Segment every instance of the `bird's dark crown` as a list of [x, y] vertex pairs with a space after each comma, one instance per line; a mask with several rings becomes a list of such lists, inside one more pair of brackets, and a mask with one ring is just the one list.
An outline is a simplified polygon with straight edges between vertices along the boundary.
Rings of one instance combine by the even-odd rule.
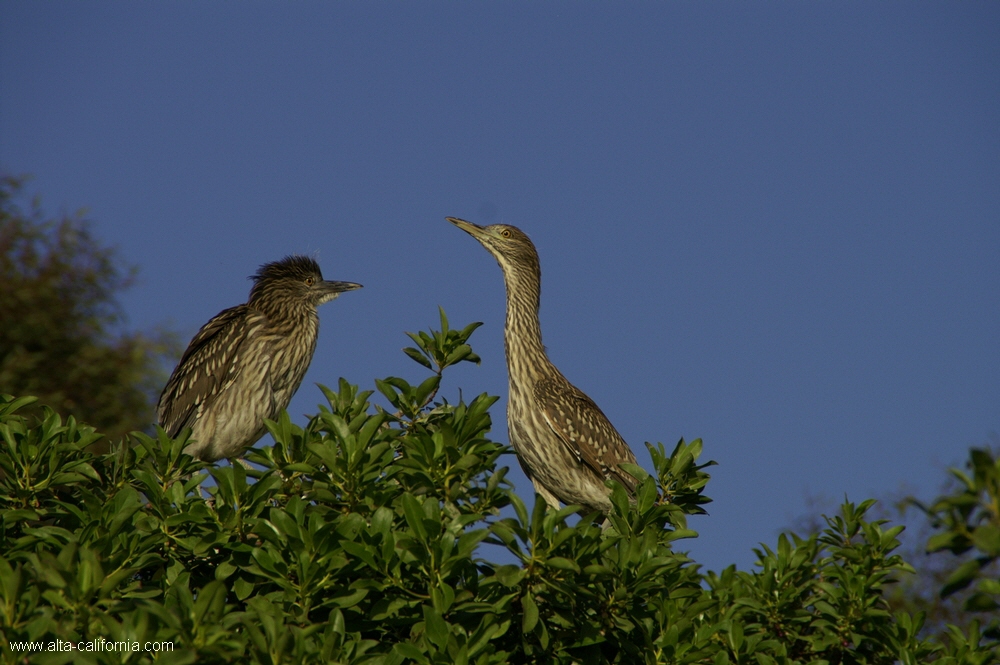
[[270, 305], [285, 307], [296, 305], [314, 306], [319, 304], [317, 289], [323, 282], [321, 271], [316, 261], [310, 257], [299, 255], [290, 255], [278, 261], [264, 264], [260, 267], [255, 275], [250, 278], [255, 282], [250, 293], [249, 302], [268, 309]]
[[287, 279], [305, 282], [311, 278], [317, 281], [322, 279], [321, 271], [317, 262], [311, 257], [300, 255], [290, 255], [278, 261], [263, 264], [251, 278], [255, 282], [255, 286], [263, 282]]

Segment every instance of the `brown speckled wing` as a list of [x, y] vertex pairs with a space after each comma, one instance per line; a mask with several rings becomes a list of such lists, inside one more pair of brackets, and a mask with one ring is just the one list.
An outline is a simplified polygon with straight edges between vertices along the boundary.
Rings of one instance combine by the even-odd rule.
[[202, 327], [190, 343], [160, 396], [157, 409], [158, 423], [171, 436], [175, 436], [185, 427], [192, 426], [202, 410], [214, 400], [222, 390], [231, 383], [237, 370], [239, 353], [253, 324], [248, 318], [249, 311], [246, 304], [223, 310]]
[[604, 479], [612, 477], [622, 484], [630, 493], [635, 491], [636, 479], [618, 466], [622, 462], [636, 464], [636, 459], [628, 445], [596, 404], [584, 393], [567, 382], [549, 378], [535, 383], [534, 396], [549, 426], [562, 442], [568, 446], [576, 457]]

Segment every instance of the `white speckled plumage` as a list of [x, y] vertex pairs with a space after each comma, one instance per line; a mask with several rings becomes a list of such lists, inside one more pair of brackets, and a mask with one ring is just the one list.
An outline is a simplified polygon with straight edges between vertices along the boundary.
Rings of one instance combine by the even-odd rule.
[[607, 513], [611, 510], [610, 491], [604, 481], [610, 477], [616, 480], [632, 493], [637, 481], [618, 464], [636, 462], [633, 452], [605, 415], [589, 397], [570, 383], [548, 358], [542, 343], [539, 319], [540, 293], [540, 265], [536, 249], [525, 233], [510, 225], [479, 226], [456, 218], [447, 219], [477, 239], [497, 260], [503, 271], [507, 296], [505, 347], [509, 377], [508, 426], [510, 441], [526, 474], [539, 494], [553, 507], [559, 507], [560, 501]]
[[247, 303], [224, 310], [203, 326], [191, 341], [160, 396], [157, 409], [158, 421], [168, 435], [175, 437], [186, 427], [192, 428], [191, 443], [184, 449], [187, 453], [207, 461], [239, 456], [265, 434], [264, 419], [276, 419], [295, 394], [311, 362], [317, 344], [319, 325], [317, 306], [337, 297], [341, 292], [361, 288], [359, 284], [323, 280], [318, 264], [310, 257], [290, 256], [280, 261], [263, 265], [253, 278], [255, 282]]

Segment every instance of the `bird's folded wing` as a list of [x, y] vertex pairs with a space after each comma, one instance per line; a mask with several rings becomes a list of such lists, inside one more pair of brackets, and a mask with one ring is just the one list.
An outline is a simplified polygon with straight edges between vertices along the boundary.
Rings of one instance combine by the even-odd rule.
[[568, 383], [551, 379], [544, 379], [535, 384], [534, 395], [542, 410], [546, 423], [563, 443], [568, 446], [576, 458], [605, 479], [611, 477], [619, 482], [631, 493], [635, 489], [636, 479], [617, 465], [622, 462], [636, 464], [635, 457], [628, 445], [593, 400], [581, 391]]
[[158, 422], [170, 436], [176, 436], [184, 427], [192, 426], [200, 409], [215, 399], [218, 394], [235, 379], [240, 351], [255, 323], [245, 304], [222, 311], [202, 327], [190, 343], [164, 389], [158, 404]]

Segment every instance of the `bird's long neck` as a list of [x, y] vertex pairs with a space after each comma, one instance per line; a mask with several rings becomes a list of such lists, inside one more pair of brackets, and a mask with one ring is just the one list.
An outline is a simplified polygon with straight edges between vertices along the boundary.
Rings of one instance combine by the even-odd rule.
[[508, 266], [504, 273], [507, 296], [507, 303], [505, 329], [505, 349], [512, 391], [516, 384], [529, 391], [539, 379], [557, 371], [547, 357], [542, 341], [539, 318], [540, 296], [540, 271]]
[[[271, 385], [276, 394], [282, 396], [281, 401], [287, 399], [296, 391], [310, 364], [317, 345], [319, 326], [319, 318], [316, 308], [311, 305], [302, 304], [275, 306], [271, 303], [257, 303], [257, 309], [266, 316], [267, 322], [261, 332], [263, 337], [269, 339], [272, 356], [271, 362], [272, 370], [270, 377]], [[284, 405], [279, 408], [286, 408], [287, 400]]]
[[252, 308], [264, 314], [267, 318], [269, 332], [276, 335], [304, 334], [308, 337], [315, 336], [318, 332], [319, 319], [316, 307], [310, 304], [302, 303], [279, 303], [268, 300], [261, 300], [249, 303]]

